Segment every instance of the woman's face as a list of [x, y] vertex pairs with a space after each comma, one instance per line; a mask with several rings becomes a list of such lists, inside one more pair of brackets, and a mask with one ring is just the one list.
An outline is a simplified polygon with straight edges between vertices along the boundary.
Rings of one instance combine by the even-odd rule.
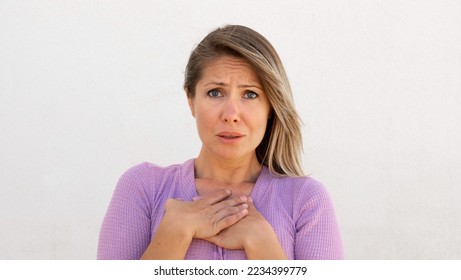
[[243, 59], [227, 55], [223, 55], [206, 64], [202, 72], [202, 76], [196, 85], [194, 98], [188, 99], [192, 114], [196, 119], [198, 132], [202, 142], [202, 153], [222, 159], [229, 160], [244, 160], [255, 156], [255, 150], [262, 140], [265, 132], [270, 110], [270, 104], [257, 75], [251, 66]]

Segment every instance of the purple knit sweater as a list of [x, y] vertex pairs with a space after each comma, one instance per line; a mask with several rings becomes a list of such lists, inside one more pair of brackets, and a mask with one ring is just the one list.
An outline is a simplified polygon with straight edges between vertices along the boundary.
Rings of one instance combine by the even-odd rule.
[[[195, 187], [194, 168], [194, 160], [192, 159], [182, 164], [162, 168], [150, 163], [144, 163], [133, 167], [124, 173], [118, 183], [103, 222], [100, 233], [97, 259], [139, 259], [149, 244], [164, 214], [164, 203], [169, 198], [180, 198], [184, 200], [190, 200], [197, 195]], [[272, 226], [285, 252], [289, 259], [343, 259], [342, 245], [333, 207], [330, 197], [321, 183], [309, 177], [296, 178], [275, 176], [264, 166], [251, 194], [256, 207]], [[194, 239], [191, 244], [186, 255], [186, 259], [209, 259], [213, 260], [230, 259], [247, 259], [243, 250], [230, 250], [224, 249], [204, 240]]]

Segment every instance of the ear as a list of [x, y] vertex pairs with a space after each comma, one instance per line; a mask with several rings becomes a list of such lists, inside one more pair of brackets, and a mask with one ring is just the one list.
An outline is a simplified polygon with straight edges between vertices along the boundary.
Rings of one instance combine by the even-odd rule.
[[190, 96], [189, 92], [186, 88], [186, 97], [188, 101], [189, 108], [190, 108], [192, 116], [195, 118], [195, 114], [194, 99], [191, 97]]

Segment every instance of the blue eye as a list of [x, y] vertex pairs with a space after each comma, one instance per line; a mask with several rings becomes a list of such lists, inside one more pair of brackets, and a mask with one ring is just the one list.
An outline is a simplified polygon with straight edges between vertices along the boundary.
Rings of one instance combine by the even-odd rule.
[[258, 97], [258, 96], [259, 95], [254, 92], [250, 91], [246, 93], [245, 94], [245, 98], [250, 99], [254, 99]]
[[219, 91], [214, 89], [215, 90], [211, 90], [207, 92], [207, 95], [210, 97], [214, 98], [222, 96], [222, 95]]

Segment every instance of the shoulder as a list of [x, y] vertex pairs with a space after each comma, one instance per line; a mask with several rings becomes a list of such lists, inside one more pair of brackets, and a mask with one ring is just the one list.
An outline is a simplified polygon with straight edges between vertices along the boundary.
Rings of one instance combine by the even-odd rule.
[[316, 179], [310, 176], [308, 177], [274, 177], [272, 187], [277, 194], [277, 196], [284, 199], [285, 203], [289, 203], [292, 205], [294, 212], [299, 214], [306, 211], [316, 211], [322, 209], [322, 211], [333, 208], [331, 197], [325, 185]]
[[285, 176], [287, 177], [273, 176], [273, 182], [276, 188], [283, 191], [287, 191], [294, 192], [299, 194], [302, 193], [306, 195], [313, 196], [315, 197], [328, 195], [326, 188], [321, 182], [309, 176], [297, 177], [291, 177]]
[[131, 179], [135, 178], [140, 179], [154, 179], [179, 173], [185, 169], [191, 164], [191, 159], [181, 164], [177, 164], [171, 165], [165, 167], [149, 162], [144, 162], [136, 165], [132, 167], [127, 170], [122, 174], [121, 178], [127, 179]]
[[118, 188], [127, 189], [141, 189], [148, 190], [152, 191], [152, 186], [158, 185], [166, 180], [167, 181], [171, 180], [171, 178], [176, 178], [181, 177], [181, 173], [184, 173], [188, 168], [191, 163], [191, 160], [189, 160], [184, 163], [171, 165], [165, 167], [149, 162], [144, 162], [133, 166], [125, 171], [121, 176], [118, 182]]

